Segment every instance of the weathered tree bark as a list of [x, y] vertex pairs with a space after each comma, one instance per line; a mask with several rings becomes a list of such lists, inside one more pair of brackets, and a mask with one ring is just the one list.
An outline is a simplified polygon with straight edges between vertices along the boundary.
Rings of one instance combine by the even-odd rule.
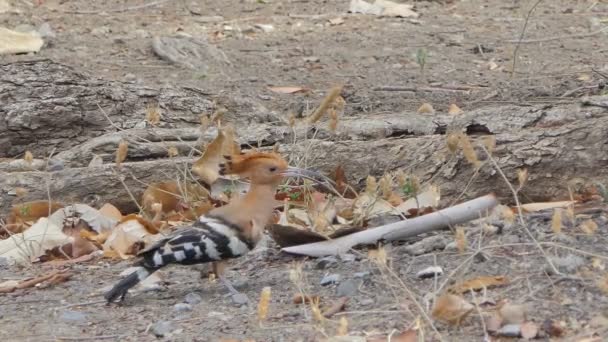
[[[44, 161], [35, 160], [32, 171], [22, 163], [0, 160], [0, 213], [5, 213], [15, 200], [15, 188], [27, 188], [28, 194], [17, 201], [45, 199], [48, 191], [54, 200], [77, 203], [93, 196], [115, 204], [126, 212], [136, 208], [125, 186], [138, 200], [147, 182], [185, 177], [202, 144], [214, 138], [217, 129], [200, 130], [199, 113], [213, 111], [212, 104], [203, 92], [191, 89], [165, 88], [158, 90], [135, 85], [94, 79], [57, 63], [45, 60], [0, 65], [0, 157], [15, 157], [29, 149], [41, 158], [55, 149], [50, 173]], [[568, 104], [488, 107], [457, 116], [406, 113], [358, 116], [341, 118], [337, 132], [328, 131], [325, 121], [311, 126], [299, 124], [293, 129], [277, 120], [275, 114], [257, 112], [247, 117], [247, 107], [233, 110], [226, 120], [235, 124], [241, 146], [270, 146], [280, 142], [282, 151], [290, 155], [293, 164], [310, 167], [330, 173], [341, 163], [350, 181], [360, 187], [368, 175], [378, 175], [400, 168], [419, 177], [421, 181], [440, 185], [443, 199], [448, 203], [458, 197], [471, 198], [494, 191], [502, 201], [511, 201], [510, 191], [494, 167], [487, 161], [478, 172], [463, 158], [461, 150], [454, 155], [446, 149], [446, 132], [456, 130], [467, 133], [475, 145], [486, 135], [495, 135], [496, 145], [493, 156], [502, 170], [513, 183], [517, 183], [516, 169], [524, 167], [529, 170], [529, 181], [520, 193], [523, 201], [560, 199], [568, 196], [568, 185], [576, 192], [594, 184], [608, 184], [608, 123], [607, 96], [590, 99], [597, 105]], [[138, 128], [144, 120], [146, 105], [150, 101], [158, 102], [163, 114], [161, 127]], [[116, 147], [123, 138], [130, 142], [128, 158], [120, 169], [113, 164]], [[87, 167], [94, 155], [102, 157], [104, 165]], [[169, 147], [176, 147], [181, 157], [168, 158]], [[111, 125], [99, 108], [103, 108], [107, 115], [121, 130]], [[477, 148], [478, 158], [483, 161], [488, 158]], [[124, 178], [124, 186], [117, 177]]]

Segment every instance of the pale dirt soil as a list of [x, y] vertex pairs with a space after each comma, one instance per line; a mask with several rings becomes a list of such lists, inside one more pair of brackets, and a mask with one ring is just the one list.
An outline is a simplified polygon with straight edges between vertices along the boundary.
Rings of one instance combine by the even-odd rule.
[[[317, 103], [327, 88], [337, 83], [346, 84], [346, 115], [359, 116], [416, 109], [423, 102], [429, 102], [442, 112], [452, 102], [467, 110], [498, 103], [566, 102], [593, 90], [582, 90], [562, 98], [566, 92], [581, 87], [597, 85], [603, 78], [590, 69], [606, 70], [608, 48], [606, 33], [580, 38], [567, 37], [598, 30], [597, 21], [608, 17], [608, 3], [589, 1], [542, 1], [528, 25], [526, 39], [566, 37], [562, 39], [522, 45], [514, 78], [509, 74], [515, 45], [505, 41], [518, 38], [532, 1], [454, 1], [450, 4], [419, 1], [416, 9], [422, 16], [417, 20], [344, 15], [349, 1], [272, 1], [267, 4], [250, 1], [198, 1], [204, 16], [221, 15], [228, 23], [200, 23], [181, 0], [139, 10], [105, 14], [70, 14], [65, 12], [115, 9], [143, 3], [139, 1], [48, 1], [35, 9], [26, 5], [27, 1], [12, 1], [23, 13], [0, 15], [0, 25], [11, 28], [23, 23], [37, 26], [47, 21], [58, 36], [36, 56], [2, 57], [1, 62], [46, 57], [105, 79], [141, 82], [154, 88], [167, 84], [197, 87], [215, 95], [218, 102], [233, 110], [244, 103], [255, 103], [281, 113]], [[115, 282], [128, 262], [93, 261], [69, 266], [74, 274], [72, 280], [51, 288], [20, 290], [0, 297], [0, 337], [6, 341], [43, 341], [60, 339], [93, 340], [150, 341], [158, 339], [145, 330], [159, 320], [172, 321], [174, 335], [164, 339], [174, 341], [212, 341], [221, 338], [254, 339], [258, 341], [314, 341], [335, 332], [339, 315], [322, 326], [312, 322], [310, 312], [290, 301], [296, 290], [288, 278], [295, 258], [281, 254], [272, 242], [269, 249], [232, 263], [228, 276], [255, 302], [264, 286], [273, 288], [269, 321], [262, 327], [257, 326], [255, 305], [237, 308], [220, 285], [201, 280], [198, 271], [185, 267], [172, 267], [163, 272], [166, 283], [161, 291], [132, 295], [122, 307], [91, 304], [64, 309], [66, 305], [100, 300], [99, 291]], [[367, 258], [364, 249], [356, 261], [344, 261], [318, 270], [318, 260], [303, 260], [308, 290], [329, 302], [337, 298], [336, 285], [319, 286], [322, 276], [336, 272], [345, 280], [363, 281], [357, 293], [351, 298], [344, 314], [354, 335], [387, 333], [408, 328], [421, 313], [404, 289], [405, 285], [426, 310], [425, 296], [451, 276], [450, 282], [485, 275], [507, 275], [510, 284], [487, 291], [492, 300], [508, 299], [530, 305], [530, 318], [538, 323], [551, 319], [564, 322], [568, 340], [596, 330], [588, 322], [606, 312], [608, 299], [595, 283], [604, 274], [591, 266], [593, 256], [608, 258], [606, 214], [595, 214], [599, 232], [588, 237], [575, 227], [564, 226], [566, 237], [555, 238], [550, 229], [550, 215], [529, 220], [530, 228], [537, 239], [568, 247], [572, 250], [545, 245], [548, 254], [556, 256], [577, 255], [583, 259], [579, 268], [564, 272], [582, 277], [581, 281], [546, 275], [546, 261], [520, 226], [506, 226], [501, 234], [481, 237], [478, 225], [471, 225], [468, 253], [462, 255], [442, 248], [413, 257], [400, 246], [389, 248], [392, 269], [403, 283], [379, 271]], [[220, 70], [212, 65], [207, 76], [168, 64], [154, 55], [150, 47], [151, 35], [171, 35], [179, 30], [194, 36], [207, 36], [232, 64]], [[459, 328], [435, 324], [446, 341], [482, 341], [483, 332], [478, 315], [473, 313]], [[396, 92], [374, 91], [377, 86], [471, 86], [470, 92]], [[41, 274], [51, 266], [37, 265], [27, 268], [1, 267], [0, 281]], [[278, 95], [267, 90], [268, 85], [294, 85], [312, 88], [312, 95]], [[176, 313], [172, 307], [192, 291], [204, 298], [191, 312]], [[438, 281], [416, 279], [416, 271], [437, 263], [447, 272]], [[275, 31], [239, 34], [223, 30], [223, 24], [245, 31], [256, 23], [274, 24]], [[414, 54], [422, 46], [429, 50], [424, 76], [420, 72]], [[60, 318], [65, 309], [85, 313], [86, 319], [73, 323]], [[344, 24], [332, 26], [326, 20], [343, 15]], [[471, 51], [480, 44], [493, 50], [479, 55]], [[483, 257], [472, 257], [477, 247], [499, 246], [482, 250]], [[354, 279], [354, 273], [368, 271], [371, 276]], [[425, 323], [426, 340], [433, 340], [430, 327]], [[454, 241], [451, 232], [442, 232], [447, 242]], [[490, 60], [499, 67], [490, 71]], [[288, 17], [289, 13], [309, 17]], [[224, 32], [219, 39], [213, 32]]]

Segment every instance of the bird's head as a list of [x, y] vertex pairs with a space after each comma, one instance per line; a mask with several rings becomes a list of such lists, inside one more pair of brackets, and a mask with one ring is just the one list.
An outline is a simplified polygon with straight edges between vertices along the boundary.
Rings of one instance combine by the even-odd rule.
[[259, 184], [278, 185], [284, 177], [301, 177], [314, 180], [321, 179], [326, 179], [326, 177], [316, 172], [289, 166], [287, 162], [279, 154], [270, 152], [247, 152], [239, 155], [227, 156], [223, 156], [227, 162], [220, 164], [220, 175], [226, 175], [230, 174], [237, 175], [242, 178], [249, 178], [252, 184]]

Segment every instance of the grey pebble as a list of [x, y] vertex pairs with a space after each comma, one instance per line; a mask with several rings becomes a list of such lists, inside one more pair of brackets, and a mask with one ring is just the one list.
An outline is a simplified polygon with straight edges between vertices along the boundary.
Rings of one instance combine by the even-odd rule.
[[76, 311], [68, 310], [61, 312], [61, 320], [62, 320], [69, 323], [84, 323], [86, 320], [86, 316], [84, 313]]
[[506, 324], [497, 331], [496, 334], [500, 336], [511, 337], [519, 337], [521, 333], [521, 325], [519, 324]]
[[417, 277], [422, 279], [431, 278], [442, 275], [443, 274], [443, 270], [441, 267], [437, 266], [431, 266], [419, 271], [416, 275]]
[[249, 299], [248, 298], [245, 294], [241, 293], [239, 293], [231, 296], [233, 303], [239, 305], [244, 305], [249, 303]]
[[190, 304], [186, 303], [177, 303], [179, 304], [175, 304], [173, 309], [177, 312], [187, 312], [192, 311], [192, 307]]
[[173, 329], [171, 322], [167, 321], [158, 321], [152, 326], [151, 331], [154, 335], [158, 337], [162, 337], [168, 335]]
[[363, 306], [369, 306], [374, 304], [374, 300], [370, 298], [365, 298], [360, 301], [360, 304]]
[[328, 257], [324, 257], [319, 260], [316, 265], [316, 269], [324, 269], [334, 265], [337, 264], [337, 259], [333, 256], [326, 256]]
[[[568, 256], [562, 257], [550, 257], [550, 259], [553, 264], [560, 272], [567, 273], [575, 273], [579, 267], [585, 264], [585, 259], [577, 255], [571, 254], [566, 255]], [[546, 269], [548, 273], [552, 273], [551, 265], [547, 265]]]
[[340, 259], [341, 260], [345, 262], [352, 262], [356, 261], [356, 257], [354, 254], [350, 253], [344, 253], [339, 255]]
[[200, 303], [202, 301], [202, 297], [199, 294], [195, 293], [189, 293], [185, 296], [184, 301], [187, 303], [193, 305]]
[[341, 297], [345, 296], [347, 297], [351, 297], [357, 294], [358, 290], [358, 283], [351, 279], [345, 281], [340, 283], [337, 288], [337, 295]]
[[52, 29], [49, 23], [48, 22], [44, 22], [39, 26], [38, 31], [39, 35], [43, 38], [55, 38], [56, 36], [55, 32]]
[[325, 285], [336, 284], [340, 282], [341, 278], [342, 277], [338, 274], [330, 274], [323, 277], [320, 282], [320, 285], [325, 286]]
[[363, 271], [365, 272], [357, 272], [353, 274], [354, 278], [366, 278], [370, 276], [372, 274], [368, 271]]

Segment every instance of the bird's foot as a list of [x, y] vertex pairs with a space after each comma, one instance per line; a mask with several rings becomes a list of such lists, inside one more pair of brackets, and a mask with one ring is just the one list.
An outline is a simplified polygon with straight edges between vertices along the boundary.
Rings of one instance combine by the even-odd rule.
[[230, 281], [223, 276], [220, 276], [219, 279], [229, 291], [233, 302], [238, 305], [242, 305], [247, 304], [249, 303], [249, 299], [247, 295], [236, 290], [233, 286]]

